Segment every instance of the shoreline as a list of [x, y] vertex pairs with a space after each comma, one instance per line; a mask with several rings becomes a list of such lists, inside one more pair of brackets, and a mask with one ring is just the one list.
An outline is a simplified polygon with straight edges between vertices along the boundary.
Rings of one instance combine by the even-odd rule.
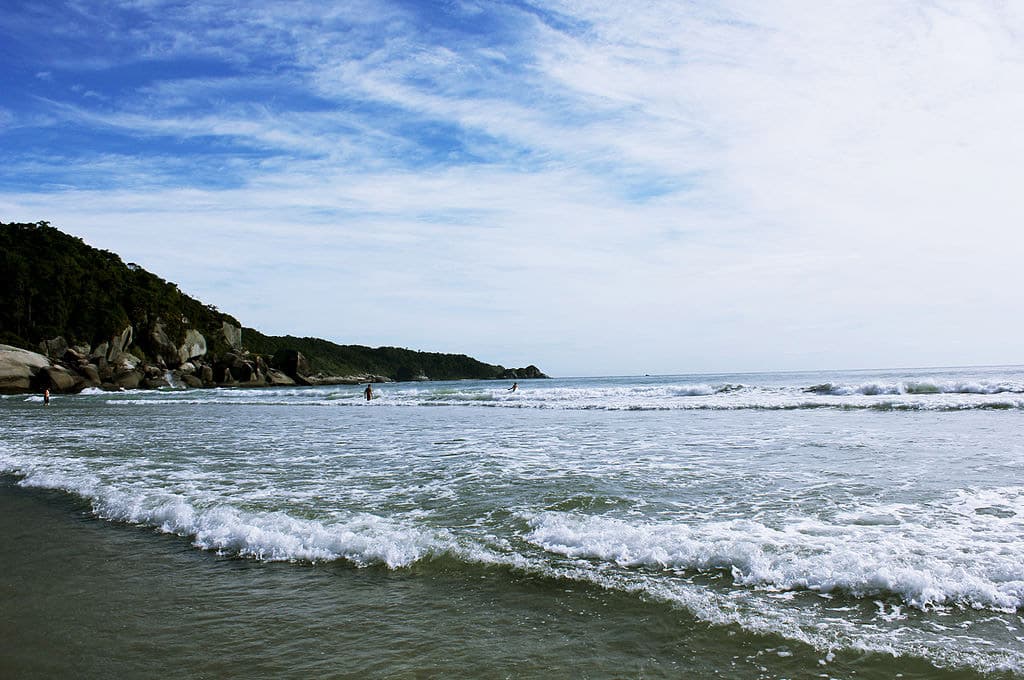
[[9, 537], [9, 547], [0, 553], [0, 608], [0, 675], [7, 677], [147, 678], [470, 677], [485, 679], [558, 677], [621, 678], [727, 677], [748, 680], [768, 678], [873, 677], [901, 672], [906, 676], [947, 680], [982, 677], [965, 669], [941, 669], [919, 659], [845, 650], [827, 654], [794, 640], [700, 622], [682, 609], [594, 586], [483, 566], [461, 569], [444, 562], [398, 571], [336, 562], [309, 564], [233, 558], [193, 547], [188, 538], [96, 518], [84, 500], [59, 491], [18, 487], [16, 476], [0, 473], [0, 534]]

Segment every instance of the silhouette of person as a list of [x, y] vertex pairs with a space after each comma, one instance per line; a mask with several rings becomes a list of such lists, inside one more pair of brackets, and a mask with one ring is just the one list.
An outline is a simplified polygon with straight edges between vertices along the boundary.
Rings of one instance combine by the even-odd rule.
[[373, 397], [373, 393], [372, 388], [370, 384], [368, 384], [365, 389], [364, 392], [365, 397], [367, 401], [370, 401]]
[[44, 405], [49, 405], [50, 403], [50, 391], [48, 388], [44, 390]]
[[508, 389], [508, 391], [513, 392], [517, 391], [518, 387], [518, 383], [514, 382], [512, 386]]

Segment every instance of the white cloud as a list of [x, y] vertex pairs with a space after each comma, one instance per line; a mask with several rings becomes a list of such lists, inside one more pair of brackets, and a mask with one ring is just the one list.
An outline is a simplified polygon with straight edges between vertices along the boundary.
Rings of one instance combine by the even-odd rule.
[[[118, 107], [53, 106], [65, 121], [147, 135], [222, 137], [269, 154], [233, 163], [241, 184], [224, 189], [174, 187], [157, 168], [166, 158], [96, 157], [82, 171], [120, 173], [125, 188], [38, 194], [8, 191], [0, 194], [0, 208], [9, 219], [47, 219], [102, 247], [115, 250], [265, 331], [321, 335], [342, 341], [467, 352], [506, 365], [534, 362], [558, 374], [1004, 362], [1019, 359], [1018, 261], [1024, 250], [1016, 177], [1024, 140], [1017, 132], [1024, 110], [1024, 12], [1011, 6], [984, 2], [722, 3], [706, 6], [565, 1], [537, 8], [565, 19], [546, 24], [531, 15], [488, 6], [517, 37], [459, 36], [373, 2], [329, 16], [279, 3], [181, 18], [203, 26], [201, 45], [178, 25], [165, 25], [155, 47], [164, 55], [223, 54], [234, 45], [233, 62], [252, 65], [264, 43], [277, 60], [287, 54], [287, 76], [264, 70], [221, 78], [180, 78], [151, 84]], [[304, 112], [284, 105], [256, 106], [236, 94], [276, 84], [334, 105]], [[446, 125], [471, 160], [430, 159], [429, 142], [410, 132], [431, 124]]]

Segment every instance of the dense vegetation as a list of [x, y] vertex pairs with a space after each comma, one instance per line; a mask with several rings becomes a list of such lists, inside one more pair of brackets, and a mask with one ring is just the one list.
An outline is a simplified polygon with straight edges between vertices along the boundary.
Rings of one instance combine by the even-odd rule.
[[486, 379], [499, 377], [503, 370], [500, 366], [490, 365], [464, 355], [434, 353], [391, 347], [373, 348], [355, 345], [340, 345], [317, 338], [300, 338], [289, 336], [266, 336], [246, 327], [243, 331], [244, 342], [249, 349], [260, 354], [274, 355], [281, 350], [297, 350], [310, 359], [314, 369], [327, 375], [348, 376], [366, 373], [384, 376], [397, 380], [413, 380], [420, 376], [427, 376], [435, 380], [466, 379]]
[[0, 343], [38, 350], [40, 341], [62, 336], [72, 345], [81, 344], [97, 345], [130, 325], [134, 327], [135, 345], [144, 354], [149, 351], [148, 340], [153, 326], [159, 318], [171, 340], [181, 342], [187, 328], [195, 328], [206, 336], [210, 352], [216, 354], [227, 349], [219, 330], [223, 321], [239, 326], [235, 319], [182, 293], [175, 284], [170, 283], [132, 263], [126, 264], [114, 253], [94, 248], [44, 222], [34, 224], [0, 223], [0, 289], [3, 293], [0, 308]]
[[[195, 328], [205, 336], [210, 357], [216, 358], [229, 350], [221, 329], [224, 322], [240, 327], [236, 319], [182, 293], [177, 286], [131, 263], [125, 264], [116, 254], [94, 248], [44, 222], [34, 224], [0, 223], [0, 343], [38, 351], [41, 342], [61, 336], [72, 346], [86, 344], [94, 347], [130, 325], [134, 328], [134, 351], [146, 360], [156, 355], [149, 336], [158, 320], [172, 342], [181, 343], [188, 328]], [[414, 380], [423, 375], [435, 380], [501, 378], [504, 369], [466, 356], [416, 351], [392, 347], [375, 348], [336, 344], [322, 339], [264, 335], [246, 327], [241, 338], [248, 351], [269, 357], [289, 350], [303, 353], [312, 372], [332, 376], [378, 375], [397, 380]]]

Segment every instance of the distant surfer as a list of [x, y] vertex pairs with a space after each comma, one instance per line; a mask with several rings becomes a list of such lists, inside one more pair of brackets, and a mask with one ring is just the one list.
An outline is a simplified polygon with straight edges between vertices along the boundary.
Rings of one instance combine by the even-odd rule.
[[44, 396], [43, 394], [44, 401], [44, 405], [49, 405], [50, 403], [50, 392], [48, 388], [44, 390]]
[[364, 391], [365, 400], [370, 401], [373, 397], [373, 393], [371, 385], [368, 383]]
[[516, 392], [518, 388], [518, 383], [514, 382], [512, 386], [507, 390], [511, 392]]

